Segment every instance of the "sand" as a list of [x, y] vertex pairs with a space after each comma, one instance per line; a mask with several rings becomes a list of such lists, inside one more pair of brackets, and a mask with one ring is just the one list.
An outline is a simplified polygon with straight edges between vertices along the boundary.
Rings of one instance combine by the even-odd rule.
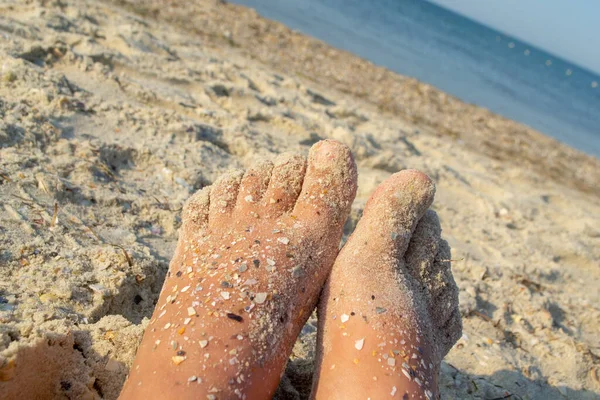
[[[0, 398], [116, 398], [154, 305], [176, 243], [182, 204], [189, 196], [231, 168], [244, 168], [260, 158], [272, 158], [284, 151], [306, 152], [319, 138], [333, 138], [350, 145], [359, 165], [359, 191], [344, 233], [351, 233], [373, 188], [392, 173], [406, 167], [422, 169], [436, 181], [437, 193], [433, 207], [440, 216], [444, 236], [453, 248], [453, 272], [459, 288], [465, 333], [442, 365], [442, 398], [506, 398], [583, 399], [600, 398], [600, 188], [600, 162], [512, 121], [460, 101], [428, 85], [392, 73], [265, 19], [246, 9], [218, 2], [158, 2], [44, 1], [24, 2], [1, 0], [0, 13]], [[297, 344], [278, 398], [306, 398], [310, 385], [316, 321], [311, 318]]]

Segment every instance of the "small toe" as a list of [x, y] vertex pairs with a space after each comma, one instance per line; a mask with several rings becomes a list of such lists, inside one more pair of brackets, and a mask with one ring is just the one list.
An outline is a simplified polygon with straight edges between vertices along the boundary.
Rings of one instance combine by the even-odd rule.
[[368, 201], [364, 210], [363, 217], [355, 230], [369, 233], [364, 236], [369, 238], [369, 247], [383, 254], [391, 252], [393, 257], [400, 259], [404, 256], [418, 222], [432, 203], [435, 195], [435, 185], [427, 175], [415, 170], [404, 170], [391, 176], [378, 187]]
[[406, 262], [406, 268], [415, 279], [422, 284], [427, 291], [434, 291], [442, 284], [436, 280], [436, 266], [434, 263], [441, 239], [441, 228], [438, 216], [433, 210], [427, 210], [424, 215], [418, 223], [413, 233], [407, 250], [404, 257]]
[[445, 357], [450, 350], [454, 345], [462, 336], [462, 320], [459, 309], [455, 308], [452, 312], [450, 317], [446, 322], [442, 328], [441, 339], [439, 345], [439, 349], [441, 358]]
[[264, 161], [255, 164], [246, 171], [240, 183], [236, 207], [236, 211], [242, 213], [250, 209], [254, 211], [256, 207], [253, 207], [260, 203], [266, 191], [270, 181], [273, 164], [269, 161]]
[[243, 175], [243, 171], [239, 170], [233, 170], [219, 177], [212, 186], [210, 193], [209, 218], [209, 226], [217, 226], [226, 218], [230, 217], [236, 203], [239, 188]]
[[451, 269], [451, 251], [450, 247], [446, 241], [441, 239], [439, 243], [439, 248], [432, 268], [435, 272], [434, 280], [437, 284], [432, 286], [431, 292], [432, 306], [437, 309], [436, 323], [440, 326], [444, 325], [450, 318], [459, 303], [458, 298], [459, 291], [454, 279]]
[[440, 328], [444, 326], [452, 316], [458, 306], [458, 291], [453, 281], [449, 282], [446, 282], [444, 289], [439, 291], [435, 296], [432, 296], [432, 300], [430, 306], [430, 313], [433, 317], [435, 325]]
[[277, 157], [273, 167], [270, 181], [267, 189], [262, 201], [264, 208], [264, 212], [265, 216], [275, 218], [283, 214], [292, 210], [301, 191], [306, 169], [306, 161], [304, 157], [298, 154], [284, 153]]
[[357, 186], [357, 168], [351, 153], [348, 147], [336, 141], [330, 140], [325, 140], [317, 143], [312, 147], [309, 154], [307, 170], [301, 192], [294, 208], [294, 215], [301, 219], [310, 221], [319, 225], [332, 225], [336, 226], [344, 223], [348, 216], [350, 208], [356, 194]]
[[187, 200], [182, 211], [182, 224], [184, 229], [191, 229], [195, 231], [205, 230], [208, 226], [209, 212], [211, 185], [198, 191]]

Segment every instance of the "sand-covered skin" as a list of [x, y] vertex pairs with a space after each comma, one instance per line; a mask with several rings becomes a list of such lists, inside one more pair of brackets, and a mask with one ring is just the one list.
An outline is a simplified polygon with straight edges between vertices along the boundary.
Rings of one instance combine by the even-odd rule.
[[458, 306], [458, 289], [451, 274], [448, 247], [441, 238], [439, 220], [434, 211], [428, 210], [434, 198], [435, 186], [427, 176], [415, 170], [404, 170], [385, 180], [369, 198], [361, 219], [338, 256], [322, 293], [318, 309], [318, 330], [316, 359], [312, 399], [384, 398], [390, 395], [405, 399], [414, 398], [439, 399], [438, 377], [441, 360], [461, 336], [462, 330], [461, 318]]
[[[345, 222], [348, 218], [357, 188], [356, 165], [348, 147], [336, 141], [324, 140], [312, 146], [307, 161], [298, 155], [270, 169], [266, 163], [257, 163], [247, 170], [224, 174], [212, 185], [203, 189], [186, 203], [177, 247], [156, 307], [140, 346], [121, 396], [122, 399], [271, 398], [276, 391], [296, 340], [319, 300], [319, 294], [337, 256]], [[289, 170], [306, 172], [296, 179], [287, 179]]]
[[[116, 398], [156, 300], [177, 239], [183, 201], [230, 168], [250, 166], [256, 159], [286, 151], [305, 151], [320, 138], [335, 138], [350, 146], [359, 166], [359, 190], [346, 233], [352, 230], [372, 190], [390, 174], [405, 167], [421, 169], [435, 180], [437, 189], [435, 208], [453, 252], [453, 272], [458, 286], [465, 333], [441, 365], [441, 398], [496, 398], [512, 394], [517, 398], [597, 398], [600, 394], [600, 292], [600, 199], [590, 182], [598, 182], [599, 162], [476, 107], [465, 105], [430, 87], [410, 102], [412, 117], [382, 112], [369, 97], [388, 91], [387, 81], [373, 80], [362, 98], [330, 89], [307, 63], [306, 74], [280, 63], [275, 67], [252, 60], [237, 33], [252, 15], [258, 27], [275, 26], [240, 8], [207, 1], [188, 9], [188, 24], [156, 22], [146, 7], [120, 7], [92, 1], [25, 2], [0, 1], [0, 309], [0, 397], [10, 397], [15, 389], [26, 399], [42, 393], [50, 398]], [[306, 398], [310, 382], [315, 320], [304, 328], [279, 396], [285, 398]], [[288, 46], [272, 54], [306, 54], [294, 45], [302, 37], [284, 29], [272, 29]], [[494, 135], [506, 127], [528, 152], [511, 154], [503, 136]], [[432, 124], [414, 115], [444, 117], [443, 124]], [[54, 353], [62, 368], [47, 368], [55, 361], [41, 362]], [[463, 135], [459, 141], [443, 127], [454, 127]], [[331, 50], [322, 44], [312, 54], [319, 57]], [[546, 157], [529, 159], [538, 147]], [[168, 6], [159, 17], [174, 15]], [[35, 385], [21, 379], [35, 375]], [[347, 63], [338, 64], [341, 79]], [[199, 26], [207, 32], [197, 37]], [[442, 107], [433, 98], [451, 105]]]

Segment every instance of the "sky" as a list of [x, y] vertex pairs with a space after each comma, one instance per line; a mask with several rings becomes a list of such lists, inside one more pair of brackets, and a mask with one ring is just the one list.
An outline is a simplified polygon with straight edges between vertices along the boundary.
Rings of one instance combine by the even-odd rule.
[[594, 72], [600, 73], [600, 0], [428, 0], [519, 39], [527, 42]]

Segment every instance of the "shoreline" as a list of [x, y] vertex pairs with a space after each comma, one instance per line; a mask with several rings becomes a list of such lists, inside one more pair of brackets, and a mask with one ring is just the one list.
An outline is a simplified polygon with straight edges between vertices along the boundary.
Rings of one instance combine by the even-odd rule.
[[[191, 24], [192, 30], [206, 40], [209, 45], [232, 47], [244, 54], [269, 66], [353, 96], [377, 106], [382, 111], [405, 118], [414, 123], [427, 125], [441, 136], [446, 136], [475, 151], [497, 160], [508, 161], [525, 168], [531, 168], [540, 174], [567, 186], [590, 193], [600, 194], [600, 188], [596, 184], [600, 179], [600, 159], [577, 150], [525, 125], [494, 113], [483, 107], [467, 103], [430, 85], [379, 66], [346, 51], [337, 49], [317, 39], [295, 31], [278, 22], [264, 18], [253, 9], [216, 0], [192, 4], [180, 0], [170, 1], [167, 7], [162, 2], [143, 0], [107, 0], [113, 4], [123, 6], [133, 12], [180, 26], [190, 26], [189, 22], [199, 20], [201, 24]], [[272, 51], [275, 47], [284, 51]]]

